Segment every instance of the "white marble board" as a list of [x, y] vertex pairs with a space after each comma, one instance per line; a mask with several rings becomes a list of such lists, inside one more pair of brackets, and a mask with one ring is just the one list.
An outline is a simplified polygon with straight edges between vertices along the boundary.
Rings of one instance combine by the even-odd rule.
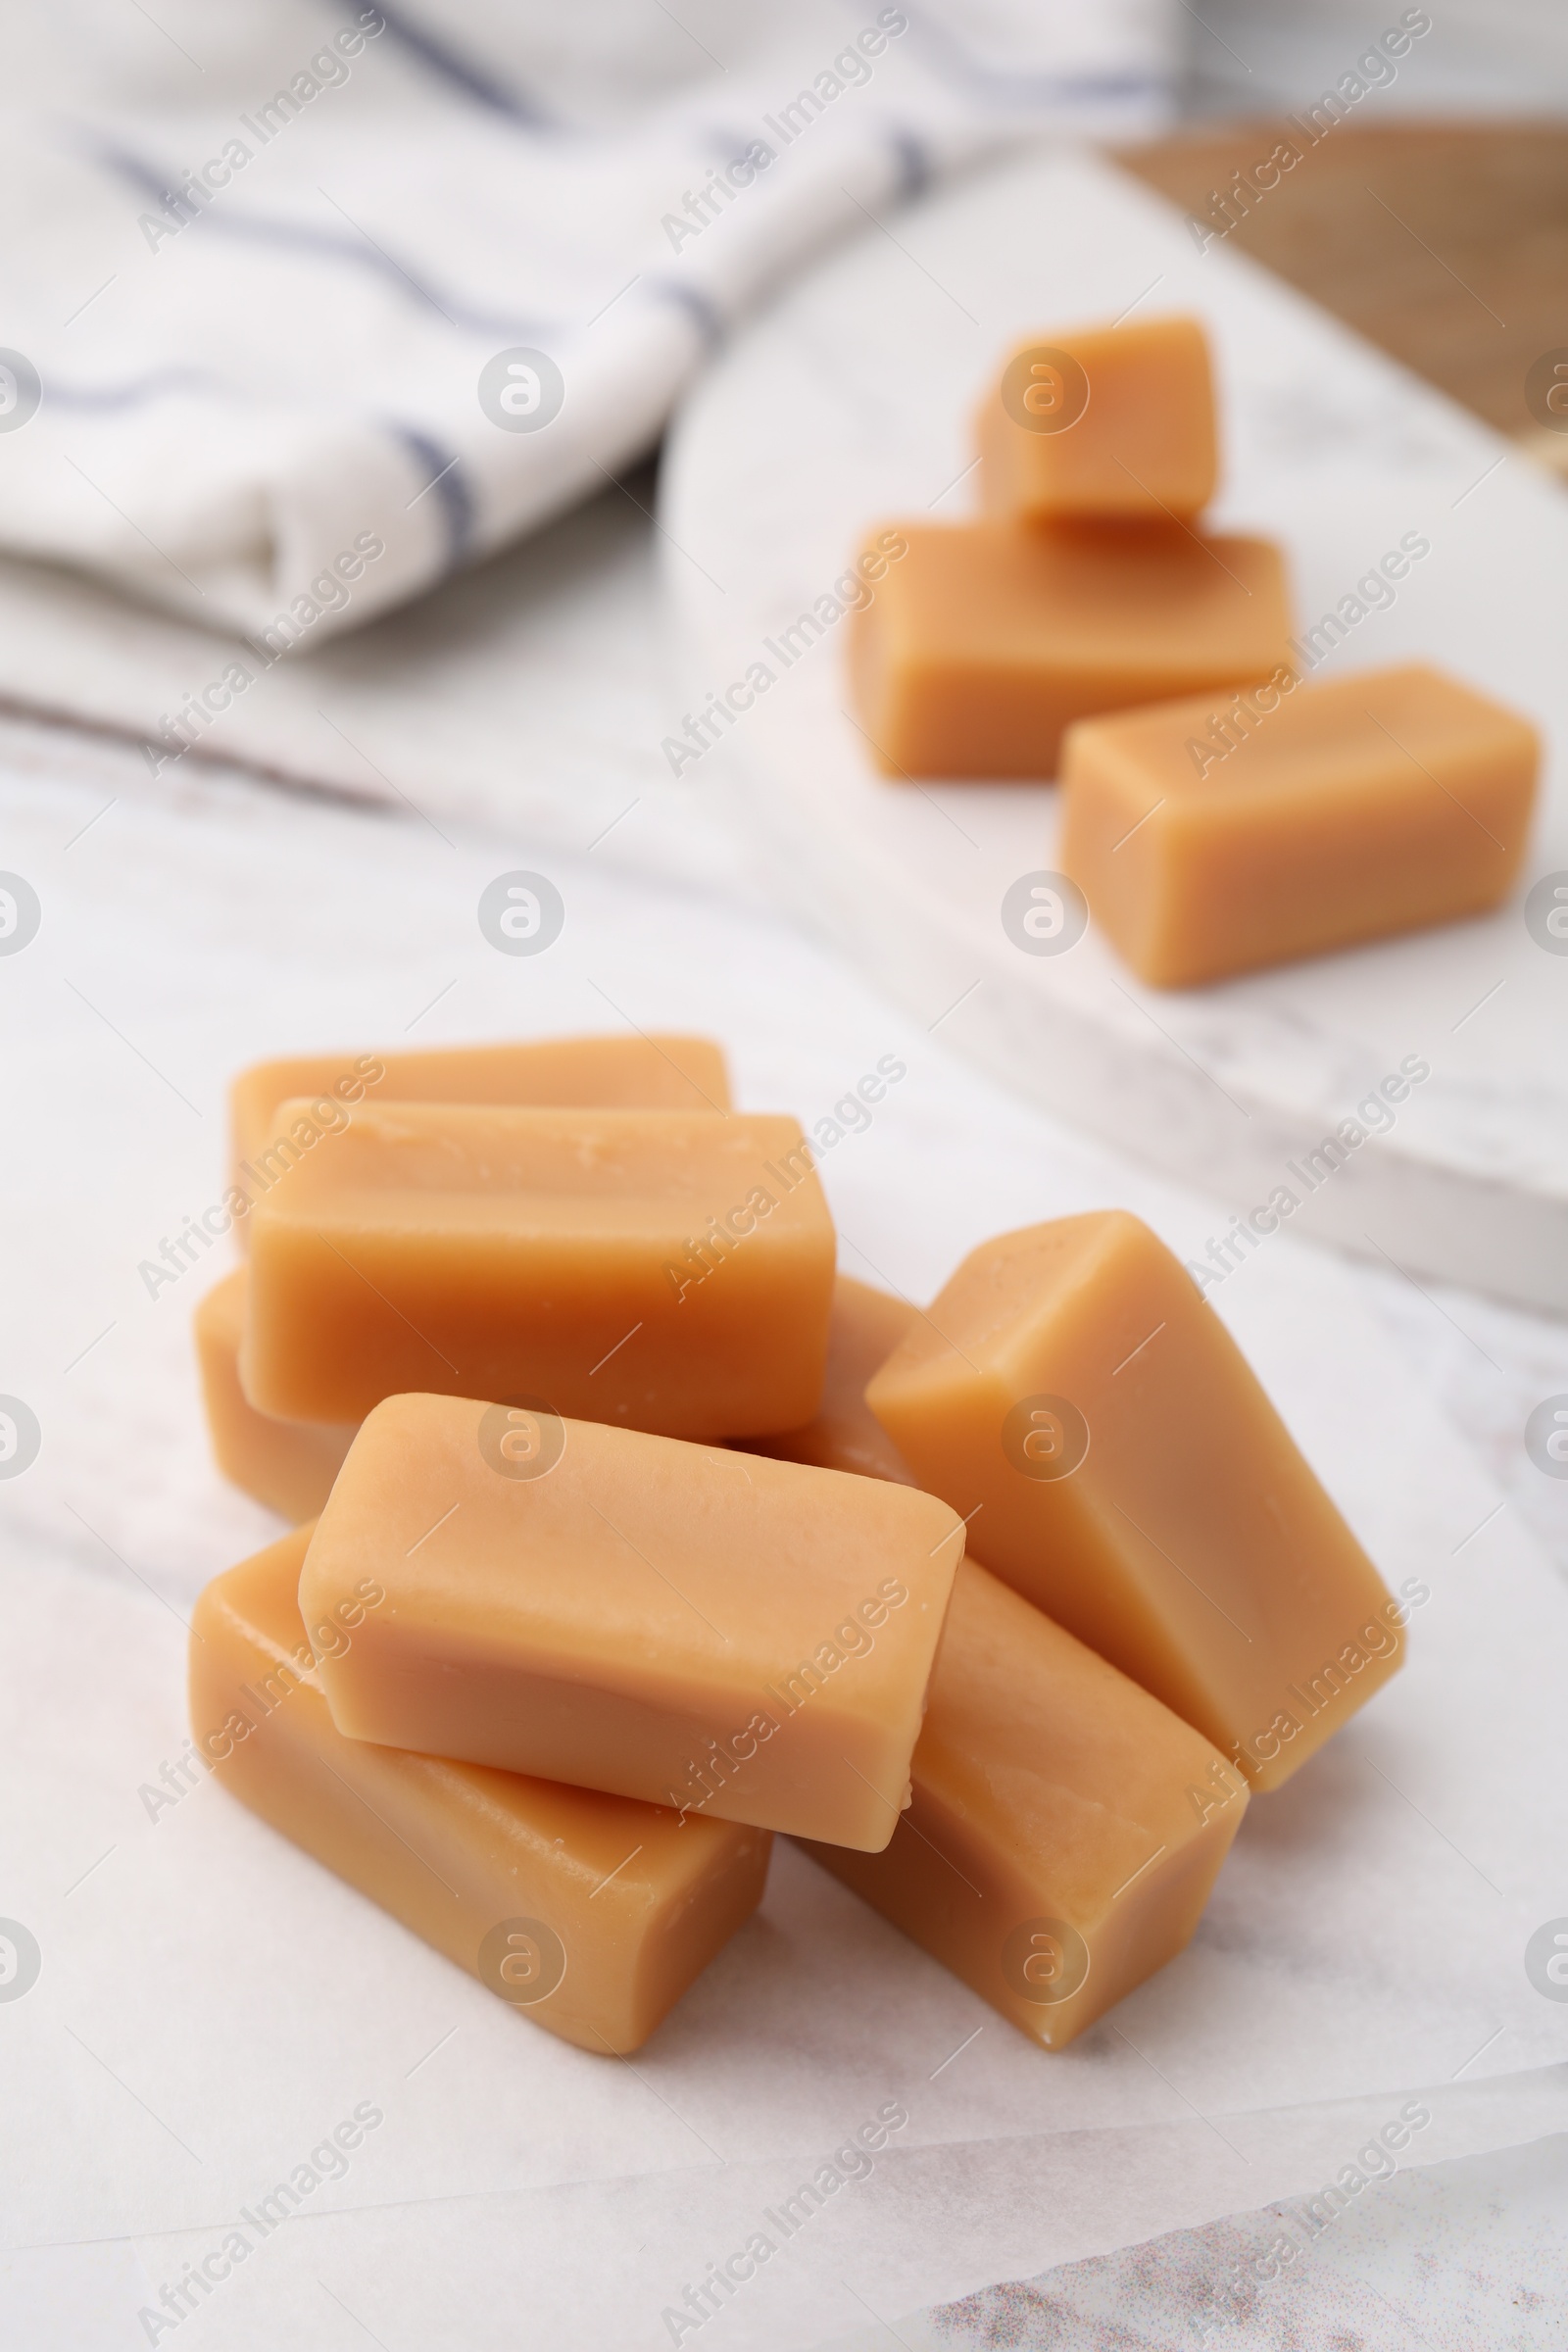
[[[877, 224], [760, 318], [711, 370], [678, 417], [664, 466], [661, 518], [687, 714], [761, 660], [777, 681], [681, 774], [733, 792], [790, 896], [946, 1039], [1056, 1110], [1249, 1211], [1283, 1184], [1300, 1198], [1294, 1224], [1373, 1257], [1532, 1304], [1568, 1308], [1568, 1093], [1562, 1050], [1568, 956], [1544, 949], [1525, 922], [1526, 890], [1568, 864], [1560, 748], [1568, 719], [1568, 498], [1508, 444], [1218, 240], [1202, 251], [1178, 214], [1102, 159], [1059, 151], [1016, 156]], [[1299, 621], [1333, 609], [1406, 533], [1430, 543], [1386, 605], [1355, 621], [1317, 673], [1430, 658], [1528, 712], [1547, 737], [1545, 790], [1524, 884], [1496, 915], [1187, 993], [1144, 989], [1091, 928], [1069, 954], [1024, 955], [1002, 929], [1001, 899], [1019, 875], [1054, 867], [1054, 787], [962, 781], [917, 788], [876, 777], [847, 709], [842, 622], [787, 669], [763, 644], [830, 588], [872, 522], [902, 515], [958, 517], [974, 505], [968, 419], [981, 388], [1018, 336], [1126, 312], [1199, 311], [1215, 344], [1226, 462], [1215, 524], [1268, 532], [1286, 545]], [[1287, 1172], [1408, 1056], [1431, 1065], [1388, 1131], [1358, 1147], [1312, 1192]], [[1476, 333], [1498, 331], [1478, 300]]]

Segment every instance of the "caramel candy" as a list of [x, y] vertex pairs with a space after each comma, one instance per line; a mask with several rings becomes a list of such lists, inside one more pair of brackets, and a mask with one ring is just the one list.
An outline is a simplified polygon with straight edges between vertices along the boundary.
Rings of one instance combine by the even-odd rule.
[[338, 1125], [282, 1175], [252, 1212], [252, 1285], [240, 1367], [245, 1394], [259, 1410], [284, 1418], [354, 1422], [389, 1394], [416, 1391], [539, 1401], [558, 1412], [703, 1439], [754, 1435], [800, 1426], [817, 1407], [824, 1372], [835, 1250], [832, 1223], [799, 1124], [787, 1117], [633, 1109], [568, 1110], [392, 1103], [337, 1108]]
[[229, 1273], [201, 1299], [195, 1312], [194, 1327], [207, 1419], [215, 1456], [223, 1475], [266, 1506], [294, 1522], [315, 1517], [322, 1508], [357, 1426], [274, 1419], [256, 1410], [247, 1400], [239, 1381], [238, 1360], [244, 1326], [248, 1276], [243, 1266]]
[[811, 1844], [816, 1858], [1032, 2038], [1058, 2050], [1187, 1944], [1248, 1803], [1247, 1783], [1196, 1731], [970, 1560], [958, 1569], [911, 1771], [914, 1797], [886, 1850], [873, 1856]]
[[1300, 684], [1290, 669], [1221, 705], [1205, 697], [1076, 723], [1063, 745], [1064, 812], [1058, 862], [1083, 891], [1093, 916], [1138, 975], [1155, 986], [1182, 987], [1487, 910], [1507, 896], [1525, 856], [1537, 780], [1540, 741], [1528, 721], [1436, 670], [1416, 664]]
[[889, 569], [873, 601], [850, 615], [850, 671], [861, 724], [884, 774], [913, 777], [1053, 777], [1063, 728], [1087, 715], [1268, 677], [1288, 660], [1289, 619], [1282, 559], [1271, 542], [1229, 535], [1200, 536], [1174, 523], [1033, 526], [990, 520], [953, 525], [903, 525], [908, 553]]
[[969, 1548], [985, 1565], [1200, 1732], [1262, 1790], [1279, 1786], [1396, 1669], [1408, 1609], [1395, 1601], [1298, 1451], [1235, 1345], [1175, 1258], [1136, 1217], [1115, 1210], [1073, 1216], [1000, 1237], [972, 1252], [869, 1386], [866, 1397], [924, 1486], [967, 1517]]
[[774, 1436], [741, 1442], [743, 1449], [824, 1468], [913, 1485], [913, 1476], [865, 1401], [865, 1385], [903, 1338], [918, 1311], [899, 1298], [841, 1274], [836, 1279], [830, 1323], [825, 1384], [816, 1416], [801, 1428]]
[[767, 1834], [522, 1776], [347, 1740], [334, 1727], [320, 1686], [320, 1663], [349, 1659], [391, 1604], [370, 1577], [306, 1629], [296, 1595], [311, 1530], [302, 1528], [213, 1581], [196, 1603], [190, 1660], [191, 1725], [200, 1755], [231, 1792], [268, 1822], [546, 2030], [588, 2050], [635, 2050], [760, 1901], [771, 1843]]
[[1065, 515], [1145, 518], [1191, 516], [1212, 497], [1218, 472], [1214, 404], [1207, 339], [1197, 318], [1177, 316], [1046, 335], [1018, 347], [977, 415], [982, 502], [988, 511], [1016, 519], [1045, 520]]
[[929, 1671], [963, 1537], [951, 1509], [912, 1489], [528, 1411], [437, 1396], [401, 1396], [376, 1408], [357, 1436], [313, 1538], [300, 1582], [301, 1609], [313, 1624], [368, 1579], [389, 1596], [341, 1657], [321, 1661], [322, 1682], [335, 1723], [347, 1737], [452, 1755], [873, 1850], [886, 1843], [904, 1802]]
[[[336, 1102], [411, 1101], [537, 1106], [604, 1106], [728, 1110], [731, 1100], [723, 1054], [713, 1042], [689, 1035], [584, 1036], [580, 1037], [391, 1053], [294, 1055], [250, 1066], [231, 1084], [229, 1102], [234, 1187], [248, 1206], [308, 1150]], [[280, 1120], [281, 1105], [295, 1098], [309, 1098], [313, 1115], [308, 1138]], [[249, 1241], [244, 1211], [235, 1217], [234, 1232], [243, 1247]]]

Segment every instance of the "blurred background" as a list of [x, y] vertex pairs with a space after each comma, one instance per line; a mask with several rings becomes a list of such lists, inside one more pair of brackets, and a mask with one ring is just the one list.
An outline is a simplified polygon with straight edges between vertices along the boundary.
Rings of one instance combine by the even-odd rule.
[[[1206, 0], [1200, 10], [1184, 10], [1178, 105], [1185, 119], [1289, 111], [1336, 81], [1347, 61], [1401, 14], [1398, 9], [1349, 4], [1345, 0]], [[1459, 0], [1440, 10], [1441, 39], [1411, 74], [1380, 100], [1385, 110], [1420, 114], [1553, 115], [1568, 107], [1568, 22], [1549, 0]]]
[[[1461, 0], [1441, 9], [1393, 80], [1373, 88], [1313, 166], [1238, 230], [1238, 243], [1502, 430], [1528, 443], [1537, 458], [1556, 469], [1566, 444], [1529, 416], [1523, 385], [1536, 355], [1568, 337], [1568, 14], [1543, 0]], [[1329, 0], [1214, 0], [1198, 10], [1179, 0], [1178, 140], [1142, 157], [1135, 166], [1165, 192], [1190, 205], [1255, 159], [1243, 122], [1284, 117], [1315, 101], [1401, 12]], [[1400, 217], [1396, 220], [1365, 185], [1372, 174]]]

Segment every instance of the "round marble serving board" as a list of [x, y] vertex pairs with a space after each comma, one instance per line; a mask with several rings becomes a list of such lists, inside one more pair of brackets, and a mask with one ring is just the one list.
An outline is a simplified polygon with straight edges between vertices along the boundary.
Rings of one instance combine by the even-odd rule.
[[[1524, 920], [1529, 883], [1568, 865], [1568, 828], [1558, 749], [1568, 730], [1568, 496], [1505, 442], [1222, 242], [1202, 250], [1180, 215], [1098, 157], [1059, 151], [1018, 155], [867, 229], [741, 334], [679, 414], [662, 468], [661, 523], [686, 714], [761, 662], [775, 680], [697, 761], [669, 753], [684, 777], [723, 786], [756, 832], [779, 886], [940, 1036], [1057, 1111], [1250, 1211], [1283, 1185], [1301, 1200], [1291, 1223], [1400, 1268], [1568, 1309], [1568, 958], [1539, 945]], [[1430, 543], [1387, 605], [1354, 620], [1318, 674], [1430, 658], [1532, 715], [1548, 743], [1543, 801], [1524, 883], [1496, 915], [1189, 993], [1146, 990], [1091, 928], [1068, 954], [1024, 954], [1003, 930], [1001, 901], [1017, 877], [1054, 866], [1055, 792], [1050, 785], [887, 782], [875, 775], [848, 707], [842, 621], [788, 667], [764, 643], [831, 589], [869, 525], [903, 516], [957, 518], [974, 508], [968, 417], [1010, 341], [1065, 323], [1112, 318], [1133, 307], [1200, 312], [1216, 347], [1226, 471], [1212, 523], [1272, 534], [1287, 547], [1298, 618], [1314, 622], [1409, 533]], [[1288, 1171], [1408, 1056], [1431, 1066], [1385, 1132], [1358, 1145], [1316, 1190]]]

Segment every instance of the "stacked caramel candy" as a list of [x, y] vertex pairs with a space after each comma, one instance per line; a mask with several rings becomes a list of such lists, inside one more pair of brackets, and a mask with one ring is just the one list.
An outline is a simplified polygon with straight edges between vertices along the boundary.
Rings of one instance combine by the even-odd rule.
[[1419, 662], [1309, 683], [1307, 677], [1432, 550], [1410, 530], [1310, 628], [1293, 640], [1282, 554], [1270, 540], [1210, 529], [1200, 514], [1215, 490], [1218, 441], [1207, 340], [1197, 319], [1174, 318], [1075, 332], [1019, 348], [983, 403], [976, 423], [983, 516], [962, 523], [903, 522], [891, 536], [907, 546], [852, 619], [851, 668], [863, 733], [889, 778], [1060, 778], [1064, 800], [1054, 860], [1124, 959], [1149, 983], [1178, 988], [1485, 911], [1508, 896], [1524, 859], [1536, 791], [1540, 744], [1528, 721], [1451, 677]]
[[633, 2050], [759, 1902], [773, 1832], [787, 1833], [1036, 2040], [1057, 2048], [1186, 1944], [1252, 1790], [1275, 1788], [1396, 1669], [1406, 1608], [1391, 1598], [1227, 1337], [1171, 1254], [1130, 1214], [1083, 1214], [1001, 1237], [972, 1252], [926, 1310], [835, 1275], [835, 1235], [808, 1145], [793, 1118], [732, 1109], [722, 1054], [700, 1038], [636, 1037], [267, 1063], [237, 1081], [231, 1200], [249, 1259], [203, 1301], [196, 1322], [210, 1424], [220, 1467], [297, 1527], [206, 1589], [190, 1653], [193, 1729], [200, 1754], [240, 1799], [538, 2023], [590, 2050]]

